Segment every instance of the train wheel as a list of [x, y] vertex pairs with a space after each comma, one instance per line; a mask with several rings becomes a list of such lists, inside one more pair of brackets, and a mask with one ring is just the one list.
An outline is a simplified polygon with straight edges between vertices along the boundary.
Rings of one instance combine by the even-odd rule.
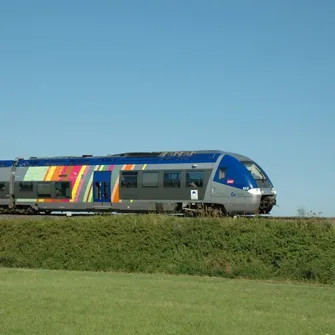
[[217, 217], [221, 217], [222, 215], [222, 211], [220, 209], [216, 208], [214, 208], [211, 214], [211, 216], [217, 218]]
[[269, 214], [273, 207], [273, 204], [270, 197], [264, 197], [261, 201], [259, 209], [259, 214]]
[[28, 207], [26, 210], [26, 214], [29, 215], [33, 215], [37, 213], [32, 207]]

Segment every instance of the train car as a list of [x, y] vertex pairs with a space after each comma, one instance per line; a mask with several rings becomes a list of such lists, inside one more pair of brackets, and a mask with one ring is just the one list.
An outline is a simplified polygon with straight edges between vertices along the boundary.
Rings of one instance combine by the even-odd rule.
[[245, 156], [216, 150], [202, 151], [154, 152], [123, 153], [103, 156], [53, 157], [21, 159], [0, 162], [0, 185], [2, 189], [0, 196], [2, 209], [32, 213], [39, 212], [71, 211], [156, 212], [182, 213], [192, 215], [203, 214], [220, 215], [269, 214], [276, 202], [276, 192], [271, 181], [265, 172], [257, 163]]
[[14, 166], [14, 161], [12, 160], [7, 160], [5, 161], [0, 161], [0, 210], [9, 208], [13, 206], [13, 199], [11, 196], [13, 193], [11, 186], [13, 184], [12, 177], [12, 173], [11, 175], [13, 164]]

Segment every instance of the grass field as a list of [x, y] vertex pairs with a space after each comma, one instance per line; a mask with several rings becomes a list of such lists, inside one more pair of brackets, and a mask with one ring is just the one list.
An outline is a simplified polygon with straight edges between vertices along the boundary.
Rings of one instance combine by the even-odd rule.
[[232, 280], [215, 278], [159, 275], [88, 272], [12, 269], [0, 268], [0, 334], [167, 334], [296, 334], [330, 335], [335, 334], [335, 288], [330, 286], [257, 281], [236, 279]]

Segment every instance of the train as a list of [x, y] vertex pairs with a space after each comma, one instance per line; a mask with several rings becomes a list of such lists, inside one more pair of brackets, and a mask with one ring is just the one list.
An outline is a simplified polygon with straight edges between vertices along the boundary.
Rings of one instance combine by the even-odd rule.
[[160, 213], [170, 213], [191, 216], [205, 215], [218, 216], [268, 214], [276, 204], [277, 193], [268, 175], [255, 161], [243, 155], [219, 150], [197, 150], [193, 151], [176, 151], [130, 152], [100, 156], [91, 155], [17, 158], [13, 160], [0, 160], [0, 213], [49, 214], [56, 212], [67, 212]]

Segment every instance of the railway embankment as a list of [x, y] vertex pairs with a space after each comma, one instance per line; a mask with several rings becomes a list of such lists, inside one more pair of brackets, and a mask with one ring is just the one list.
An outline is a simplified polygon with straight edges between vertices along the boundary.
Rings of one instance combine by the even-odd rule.
[[31, 217], [0, 220], [0, 266], [5, 267], [131, 272], [160, 273], [216, 276], [238, 278], [305, 281], [326, 284], [335, 284], [335, 226], [330, 220], [324, 219], [306, 220], [302, 219], [294, 220], [250, 219], [243, 218], [233, 219], [183, 218], [168, 216], [144, 215], [108, 216], [46, 218], [42, 220]]

